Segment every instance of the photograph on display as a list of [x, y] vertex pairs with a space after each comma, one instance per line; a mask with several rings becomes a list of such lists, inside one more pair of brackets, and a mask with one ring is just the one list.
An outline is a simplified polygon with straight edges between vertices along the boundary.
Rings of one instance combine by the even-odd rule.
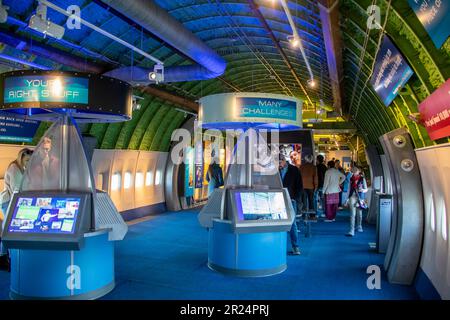
[[79, 210], [80, 202], [80, 198], [43, 198], [19, 198], [15, 207], [11, 221], [8, 228], [9, 232], [45, 233], [61, 234], [68, 233], [73, 233], [75, 224]]
[[289, 163], [296, 166], [300, 166], [301, 165], [302, 153], [302, 145], [300, 144], [282, 144], [284, 145], [280, 145], [280, 155], [283, 155]]

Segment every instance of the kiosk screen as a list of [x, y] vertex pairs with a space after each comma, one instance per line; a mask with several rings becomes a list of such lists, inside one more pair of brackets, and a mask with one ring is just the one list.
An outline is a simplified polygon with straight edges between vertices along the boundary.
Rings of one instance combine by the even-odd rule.
[[43, 197], [19, 197], [17, 201], [9, 224], [8, 231], [14, 233], [37, 233], [70, 234], [74, 234], [81, 198]]
[[235, 198], [237, 210], [237, 216], [239, 221], [260, 220], [281, 220], [288, 219], [283, 193], [281, 192], [239, 192], [235, 193]]

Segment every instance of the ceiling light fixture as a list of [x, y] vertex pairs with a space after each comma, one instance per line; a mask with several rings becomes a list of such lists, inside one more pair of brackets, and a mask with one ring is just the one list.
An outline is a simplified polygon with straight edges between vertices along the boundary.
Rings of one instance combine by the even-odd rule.
[[[298, 34], [296, 27], [289, 9], [286, 0], [280, 0], [293, 32], [293, 40], [295, 44], [299, 47], [306, 66], [308, 70], [310, 77], [310, 79], [314, 80], [314, 75], [313, 73], [307, 57], [301, 40]], [[298, 40], [298, 45], [297, 43]]]
[[48, 36], [53, 37], [57, 39], [62, 39], [65, 32], [65, 28], [48, 20], [47, 19], [47, 6], [40, 3], [36, 10], [36, 14], [31, 17], [28, 26], [32, 29], [36, 31], [44, 34], [44, 36]]
[[153, 72], [150, 72], [148, 76], [150, 81], [152, 81], [156, 83], [157, 84], [163, 82], [164, 82], [164, 66], [161, 64], [156, 64], [154, 67], [154, 68]]
[[312, 78], [307, 81], [308, 85], [310, 88], [314, 88], [316, 85], [316, 83], [314, 79]]

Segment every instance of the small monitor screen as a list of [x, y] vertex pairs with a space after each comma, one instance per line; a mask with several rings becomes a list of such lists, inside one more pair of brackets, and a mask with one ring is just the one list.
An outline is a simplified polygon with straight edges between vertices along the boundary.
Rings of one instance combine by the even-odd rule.
[[30, 233], [73, 234], [75, 231], [75, 227], [80, 205], [81, 198], [42, 197], [19, 197], [17, 201], [8, 227], [8, 231], [14, 233]]
[[284, 196], [282, 192], [238, 192], [234, 194], [237, 207], [237, 214], [239, 221], [262, 220], [279, 220], [288, 219]]

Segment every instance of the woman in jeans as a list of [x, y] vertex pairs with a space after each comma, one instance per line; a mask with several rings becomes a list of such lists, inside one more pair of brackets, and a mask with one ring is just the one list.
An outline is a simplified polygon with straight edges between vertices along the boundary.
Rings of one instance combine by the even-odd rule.
[[350, 229], [346, 236], [353, 237], [355, 233], [355, 221], [356, 219], [357, 226], [356, 230], [359, 232], [363, 232], [362, 223], [362, 211], [361, 207], [360, 202], [365, 200], [365, 194], [368, 191], [366, 179], [364, 177], [361, 173], [361, 170], [355, 166], [351, 169], [353, 174], [350, 180], [349, 204], [350, 210]]
[[[3, 214], [2, 229], [3, 229], [5, 222], [7, 218], [7, 210], [12, 196], [15, 191], [19, 190], [21, 184], [25, 169], [32, 155], [33, 151], [27, 148], [25, 148], [18, 152], [17, 159], [10, 163], [5, 173], [4, 178], [4, 189], [1, 193], [0, 201]], [[0, 243], [0, 269], [9, 269], [9, 264], [7, 251]]]
[[326, 208], [326, 218], [325, 222], [330, 222], [334, 221], [336, 216], [339, 202], [340, 185], [345, 179], [345, 175], [335, 168], [335, 162], [330, 160], [327, 164], [329, 169], [326, 171], [324, 181], [323, 192], [325, 196]]

